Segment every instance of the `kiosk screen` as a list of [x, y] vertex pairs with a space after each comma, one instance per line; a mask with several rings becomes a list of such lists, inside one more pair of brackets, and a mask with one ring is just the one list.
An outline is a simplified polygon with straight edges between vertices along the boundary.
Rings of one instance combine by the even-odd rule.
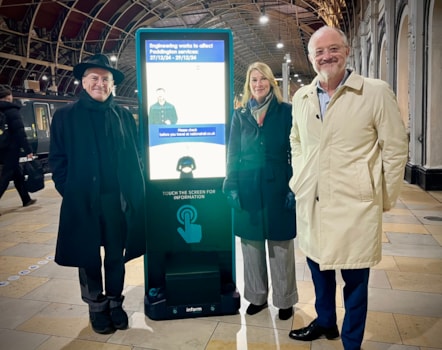
[[146, 31], [141, 34], [141, 41], [145, 51], [141, 53], [142, 109], [148, 121], [144, 121], [147, 127], [146, 137], [147, 175], [149, 180], [165, 180], [185, 178], [221, 178], [225, 176], [226, 168], [226, 123], [230, 114], [230, 86], [229, 47], [228, 32], [182, 32], [166, 31]]

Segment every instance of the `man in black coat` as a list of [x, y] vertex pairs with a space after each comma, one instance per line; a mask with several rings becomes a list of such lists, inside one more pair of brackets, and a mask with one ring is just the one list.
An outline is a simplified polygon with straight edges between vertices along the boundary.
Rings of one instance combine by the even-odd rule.
[[0, 149], [0, 162], [2, 165], [0, 179], [0, 199], [8, 187], [10, 181], [13, 180], [16, 189], [20, 196], [24, 207], [34, 204], [36, 200], [31, 198], [25, 186], [25, 178], [22, 170], [19, 164], [19, 158], [22, 149], [27, 155], [28, 159], [32, 159], [33, 153], [26, 137], [23, 121], [19, 111], [20, 107], [13, 103], [13, 97], [11, 88], [6, 85], [0, 85], [0, 111], [6, 116], [7, 131], [9, 134], [7, 147]]
[[[141, 160], [137, 143], [137, 130], [134, 118], [131, 113], [114, 102], [112, 92], [115, 84], [119, 84], [124, 78], [124, 74], [110, 66], [108, 58], [100, 53], [91, 57], [74, 67], [74, 76], [82, 82], [83, 89], [77, 101], [55, 111], [51, 127], [51, 135], [49, 161], [55, 186], [63, 198], [61, 208], [55, 260], [60, 265], [78, 267], [82, 300], [88, 304], [91, 324], [95, 332], [104, 334], [128, 328], [128, 316], [122, 307], [125, 270], [125, 262], [145, 254], [144, 195], [145, 185]], [[101, 247], [104, 247], [104, 276], [102, 276], [102, 266]]]

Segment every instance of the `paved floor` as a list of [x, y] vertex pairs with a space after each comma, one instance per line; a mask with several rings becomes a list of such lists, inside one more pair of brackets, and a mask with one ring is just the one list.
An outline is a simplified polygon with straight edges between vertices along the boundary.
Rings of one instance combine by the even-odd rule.
[[[60, 198], [54, 189], [52, 182], [48, 179], [45, 189], [33, 195], [39, 201], [34, 205], [24, 209], [15, 190], [9, 189], [0, 201], [0, 350], [90, 349], [119, 350], [162, 349], [205, 350], [342, 349], [341, 342], [322, 339], [304, 343], [291, 340], [287, 334], [292, 327], [301, 327], [315, 318], [314, 295], [310, 274], [301, 251], [296, 250], [296, 270], [300, 300], [296, 307], [293, 319], [281, 322], [273, 306], [254, 316], [244, 315], [248, 303], [242, 299], [240, 313], [232, 316], [197, 318], [181, 320], [154, 321], [145, 316], [143, 311], [144, 283], [143, 259], [137, 259], [127, 264], [127, 275], [125, 283], [125, 306], [130, 318], [130, 329], [109, 335], [98, 335], [91, 330], [88, 319], [88, 309], [80, 299], [76, 269], [59, 266], [53, 262]], [[442, 221], [433, 221], [432, 217], [442, 219], [442, 192], [425, 192], [415, 185], [404, 184], [399, 202], [393, 210], [384, 214], [383, 261], [372, 270], [370, 280], [368, 321], [363, 346], [365, 350], [375, 349], [414, 350], [442, 349]], [[237, 248], [237, 285], [242, 294], [242, 256]], [[341, 283], [337, 295], [339, 326], [343, 316]]]

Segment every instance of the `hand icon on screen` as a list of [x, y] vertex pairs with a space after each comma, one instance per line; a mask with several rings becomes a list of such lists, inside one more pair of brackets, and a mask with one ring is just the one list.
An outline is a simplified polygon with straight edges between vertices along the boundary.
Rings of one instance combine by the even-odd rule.
[[178, 210], [177, 215], [177, 219], [180, 223], [184, 225], [184, 230], [182, 227], [178, 227], [177, 230], [178, 232], [187, 243], [199, 243], [202, 238], [202, 234], [201, 225], [193, 224], [197, 218], [197, 213], [196, 209], [192, 206], [188, 205], [184, 205]]

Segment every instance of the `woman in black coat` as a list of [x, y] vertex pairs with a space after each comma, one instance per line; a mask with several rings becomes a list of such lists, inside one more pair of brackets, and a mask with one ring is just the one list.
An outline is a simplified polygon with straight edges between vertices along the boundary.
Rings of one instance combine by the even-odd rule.
[[269, 254], [269, 261], [273, 290], [272, 299], [275, 306], [279, 308], [279, 319], [289, 319], [293, 314], [293, 306], [298, 300], [295, 271], [294, 250], [294, 240], [296, 233], [296, 226], [294, 196], [288, 186], [292, 173], [290, 154], [289, 134], [291, 127], [291, 105], [282, 102], [282, 96], [270, 67], [264, 63], [256, 62], [249, 66], [244, 87], [242, 106], [234, 112], [231, 125], [227, 161], [227, 173], [223, 189], [234, 211], [234, 233], [241, 238], [244, 266], [245, 289], [244, 296], [250, 303], [246, 313], [252, 316], [266, 307], [269, 289], [267, 272], [266, 241]]
[[31, 198], [25, 186], [25, 178], [22, 170], [20, 166], [19, 161], [21, 150], [26, 154], [28, 159], [32, 159], [33, 155], [31, 148], [27, 140], [23, 122], [20, 112], [20, 106], [13, 103], [13, 97], [11, 89], [8, 86], [0, 85], [0, 111], [5, 115], [9, 133], [8, 144], [5, 148], [0, 149], [0, 162], [2, 166], [0, 178], [0, 199], [8, 187], [10, 181], [13, 180], [16, 189], [21, 199], [23, 206], [28, 206], [34, 204], [36, 200]]

